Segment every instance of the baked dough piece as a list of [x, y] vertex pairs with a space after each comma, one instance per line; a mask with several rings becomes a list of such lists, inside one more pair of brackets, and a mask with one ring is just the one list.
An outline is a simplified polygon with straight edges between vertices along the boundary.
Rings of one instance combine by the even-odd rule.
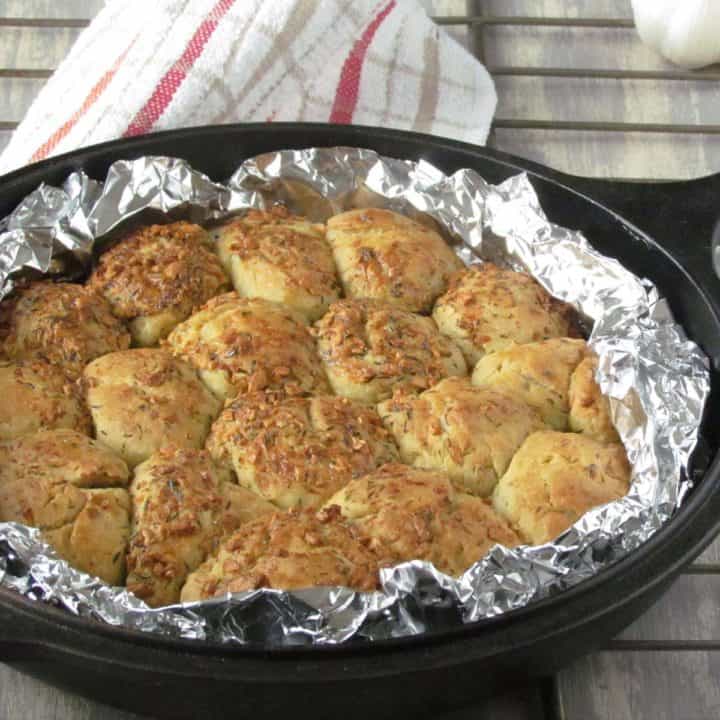
[[322, 316], [330, 304], [340, 297], [340, 288], [331, 249], [325, 238], [325, 227], [321, 224], [315, 224], [302, 217], [291, 215], [285, 207], [277, 206], [268, 211], [253, 210], [212, 230], [211, 235], [217, 242], [218, 254], [225, 268], [231, 275], [235, 290], [242, 296], [263, 298], [288, 305], [312, 322]]
[[395, 390], [420, 392], [447, 376], [467, 374], [467, 368], [461, 352], [452, 342], [439, 333], [432, 319], [394, 308], [372, 300], [342, 300], [332, 305], [326, 314], [316, 325], [318, 349], [333, 389], [338, 395], [373, 403], [390, 397]]
[[129, 519], [130, 503], [126, 488], [129, 474], [124, 462], [97, 442], [73, 430], [55, 429], [21, 437], [0, 446], [0, 521], [19, 522], [39, 528], [49, 543], [74, 566], [111, 584], [120, 584], [124, 578], [126, 545], [129, 535]]
[[289, 395], [311, 394], [328, 392], [329, 388], [308, 327], [302, 317], [286, 306], [259, 298], [240, 298], [234, 291], [212, 299], [188, 320], [177, 326], [167, 339], [167, 343], [175, 354], [185, 358], [197, 368], [203, 381], [220, 398], [233, 397], [237, 394], [262, 390], [279, 390]]
[[469, 364], [473, 367], [484, 355], [515, 345], [576, 334], [573, 311], [570, 306], [554, 298], [529, 274], [500, 268], [490, 262], [480, 266], [465, 269], [451, 277], [448, 291], [438, 299], [433, 311], [433, 316], [441, 332], [452, 338], [463, 351]]
[[378, 412], [396, 439], [403, 461], [414, 466], [446, 471], [458, 490], [485, 497], [491, 493], [498, 479], [505, 471], [514, 453], [528, 435], [544, 427], [538, 412], [519, 399], [487, 387], [475, 387], [465, 378], [454, 377], [443, 380], [432, 388], [417, 396], [397, 395], [379, 405]]
[[168, 446], [158, 451], [136, 468], [130, 490], [133, 509], [133, 529], [127, 556], [127, 588], [154, 608], [178, 602], [181, 589], [189, 573], [196, 569], [216, 547], [222, 537], [238, 528], [242, 523], [273, 511], [273, 506], [247, 490], [230, 483], [230, 472], [216, 466], [205, 451]]
[[372, 298], [401, 309], [416, 312], [429, 312], [436, 298], [445, 292], [450, 274], [463, 267], [462, 263], [443, 239], [437, 232], [404, 216], [387, 210], [372, 208], [353, 210], [331, 217], [327, 222], [327, 238], [331, 245], [344, 290], [348, 297]]
[[166, 225], [153, 225], [135, 230], [102, 255], [86, 284], [105, 297], [116, 315], [128, 321], [134, 344], [141, 346], [152, 346], [168, 334], [176, 324], [187, 318], [195, 307], [202, 304], [215, 295], [228, 289], [229, 285], [226, 275], [218, 259], [212, 251], [209, 236], [200, 226], [185, 222], [177, 222]]
[[107, 302], [100, 296], [81, 285], [48, 281], [38, 281], [19, 289], [9, 298], [0, 303], [0, 337], [3, 341], [3, 354], [12, 359], [40, 358], [59, 365], [76, 376], [89, 361], [107, 353], [127, 348], [130, 343], [130, 337], [120, 320], [113, 315]]
[[97, 438], [117, 453], [132, 467], [146, 459], [157, 449], [171, 443], [184, 447], [202, 448], [213, 421], [221, 409], [221, 402], [205, 387], [193, 367], [164, 349], [146, 348], [128, 350], [106, 355], [90, 363], [84, 371], [87, 403], [92, 415]]
[[445, 473], [397, 464], [389, 464], [370, 474], [350, 482], [329, 500], [321, 513], [327, 519], [339, 514], [369, 541], [370, 547], [386, 562], [390, 560], [397, 562], [418, 559], [431, 562], [442, 572], [457, 576], [481, 558], [497, 543], [511, 548], [521, 541], [504, 519], [497, 514], [487, 500], [456, 491]]
[[290, 590], [316, 586], [342, 586], [368, 591], [376, 589], [378, 585], [378, 561], [374, 554], [349, 526], [335, 518], [319, 519], [313, 511], [306, 510], [280, 514], [274, 514], [246, 524], [222, 543], [218, 552], [190, 575], [182, 591], [181, 598], [184, 603], [263, 587]]
[[399, 460], [397, 450], [390, 434], [383, 426], [375, 410], [359, 402], [336, 396], [320, 396], [308, 398], [292, 398], [276, 403], [259, 394], [239, 397], [227, 406], [214, 424], [207, 443], [208, 449], [217, 461], [234, 469], [239, 483], [282, 508], [318, 506], [351, 479], [367, 473], [387, 462]]
[[0, 361], [0, 441], [8, 440], [43, 429], [68, 428], [87, 434], [91, 434], [92, 426], [89, 414], [85, 407], [76, 382], [70, 379], [61, 368], [41, 360], [27, 360], [16, 362]]
[[488, 386], [517, 396], [539, 411], [545, 423], [557, 430], [566, 430], [568, 426], [570, 376], [589, 351], [583, 339], [558, 338], [540, 342], [514, 346], [485, 356], [478, 362], [472, 375], [472, 384], [480, 386]]
[[595, 376], [598, 366], [597, 357], [593, 355], [582, 360], [573, 373], [571, 377], [569, 389], [569, 426], [570, 430], [583, 433], [601, 442], [614, 443], [620, 443], [619, 436], [612, 423], [608, 399], [603, 395], [599, 386], [595, 380]]
[[618, 444], [603, 444], [580, 434], [543, 431], [529, 436], [514, 457], [507, 471], [497, 484], [493, 497], [494, 506], [517, 530], [520, 535], [533, 544], [542, 544], [553, 539], [568, 528], [588, 510], [624, 496], [629, 491], [630, 469], [623, 446]]

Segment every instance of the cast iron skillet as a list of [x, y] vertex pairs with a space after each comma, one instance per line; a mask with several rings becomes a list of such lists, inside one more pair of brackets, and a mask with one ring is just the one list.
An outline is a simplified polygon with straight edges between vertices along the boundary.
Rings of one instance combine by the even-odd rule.
[[469, 166], [493, 183], [524, 170], [529, 173], [547, 214], [556, 223], [584, 231], [597, 249], [618, 259], [636, 273], [651, 278], [667, 297], [678, 320], [713, 361], [713, 388], [703, 441], [697, 456], [697, 485], [673, 521], [631, 556], [561, 595], [495, 619], [415, 637], [331, 648], [265, 650], [261, 647], [223, 647], [187, 641], [171, 641], [78, 618], [60, 610], [0, 590], [0, 658], [30, 674], [113, 705], [156, 716], [186, 718], [300, 715], [353, 717], [424, 716], [466, 704], [504, 684], [551, 673], [575, 657], [596, 648], [627, 625], [660, 596], [683, 566], [699, 554], [720, 529], [720, 469], [717, 457], [718, 367], [720, 360], [720, 283], [711, 270], [710, 243], [720, 199], [720, 175], [684, 183], [649, 184], [611, 183], [569, 176], [506, 154], [440, 138], [376, 128], [280, 123], [265, 125], [235, 125], [182, 130], [102, 144], [39, 163], [0, 178], [0, 218], [41, 182], [59, 184], [72, 170], [81, 169], [101, 180], [112, 161], [151, 154], [180, 156], [214, 179], [225, 180], [243, 159], [260, 153], [285, 148], [349, 145], [370, 148], [386, 156], [427, 160], [447, 173]]

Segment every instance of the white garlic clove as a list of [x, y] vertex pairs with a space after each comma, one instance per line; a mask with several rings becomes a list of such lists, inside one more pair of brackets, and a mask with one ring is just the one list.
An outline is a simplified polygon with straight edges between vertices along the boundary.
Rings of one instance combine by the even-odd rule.
[[688, 69], [701, 67], [720, 61], [720, 0], [631, 0], [637, 29], [643, 41], [673, 63]]

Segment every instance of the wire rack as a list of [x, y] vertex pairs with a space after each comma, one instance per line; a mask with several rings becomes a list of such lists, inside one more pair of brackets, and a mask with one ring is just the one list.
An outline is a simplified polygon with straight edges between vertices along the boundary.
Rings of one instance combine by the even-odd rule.
[[[654, 143], [646, 165], [640, 163], [641, 175], [637, 173], [638, 162], [625, 168], [623, 162], [616, 162], [611, 172], [594, 172], [592, 167], [584, 167], [561, 158], [554, 163], [552, 153], [538, 152], [538, 146], [530, 146], [521, 154], [569, 171], [641, 180], [706, 174], [720, 167], [720, 99], [714, 99], [715, 84], [720, 80], [720, 65], [697, 71], [686, 71], [650, 57], [648, 64], [654, 67], [579, 67], [573, 64], [547, 66], [496, 62], [492, 50], [498, 32], [502, 32], [506, 45], [513, 43], [513, 30], [521, 34], [534, 27], [539, 30], [564, 29], [574, 34], [602, 31], [611, 39], [614, 32], [626, 35], [635, 28], [631, 17], [552, 17], [524, 14], [497, 14], [496, 9], [504, 10], [503, 3], [490, 0], [467, 0], [465, 14], [434, 16], [435, 23], [450, 29], [467, 29], [467, 43], [475, 55], [483, 62], [498, 85], [501, 101], [488, 140], [489, 146], [518, 153], [518, 146], [511, 140], [521, 134], [528, 135], [528, 131], [545, 131], [540, 141], [548, 147], [571, 139], [576, 144], [588, 143], [610, 134], [616, 136], [610, 142], [628, 142], [636, 146]], [[692, 98], [705, 109], [691, 122], [663, 120], [653, 122], [626, 116], [621, 119], [584, 120], [564, 115], [570, 110], [559, 102], [549, 117], [537, 117], [503, 106], [503, 90], [514, 80], [542, 94], [541, 83], [548, 81], [597, 81], [593, 88], [597, 95], [585, 104], [601, 104], [620, 87], [616, 83], [633, 83], [639, 97], [650, 89], [660, 93], [666, 87], [668, 96], [679, 88], [678, 82], [697, 89], [700, 97]], [[658, 142], [676, 151], [689, 142], [696, 151], [686, 163], [679, 155], [674, 161], [678, 172], [653, 172], [652, 157], [657, 151]], [[545, 3], [515, 2], [512, 7], [525, 6], [528, 13]], [[583, 13], [592, 14], [594, 4], [587, 2]], [[631, 34], [631, 42], [641, 47], [640, 39]], [[626, 12], [631, 13], [628, 1]]]

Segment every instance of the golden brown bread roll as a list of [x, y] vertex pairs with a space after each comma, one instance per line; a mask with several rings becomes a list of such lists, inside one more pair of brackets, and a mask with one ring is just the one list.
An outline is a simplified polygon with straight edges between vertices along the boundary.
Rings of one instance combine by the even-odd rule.
[[166, 341], [173, 353], [187, 360], [197, 368], [203, 381], [219, 398], [233, 397], [237, 394], [265, 390], [279, 390], [289, 395], [318, 394], [328, 392], [328, 384], [315, 350], [314, 341], [302, 316], [283, 305], [259, 298], [240, 298], [234, 291], [212, 299], [189, 319], [175, 328]]
[[124, 578], [126, 544], [129, 536], [129, 520], [130, 502], [126, 489], [129, 472], [124, 462], [100, 444], [84, 435], [68, 429], [55, 429], [21, 437], [0, 445], [0, 521], [14, 521], [38, 527], [49, 542], [54, 545], [59, 554], [81, 570], [97, 576], [111, 584], [120, 584]]
[[217, 554], [209, 559], [189, 576], [181, 594], [182, 602], [190, 602], [263, 587], [290, 590], [316, 586], [343, 586], [366, 591], [374, 590], [378, 585], [378, 561], [374, 554], [356, 534], [353, 529], [337, 519], [320, 519], [313, 511], [305, 510], [267, 516], [244, 525], [222, 543]]
[[193, 367], [164, 349], [144, 348], [108, 354], [90, 363], [84, 371], [87, 402], [93, 418], [97, 438], [117, 453], [132, 467], [146, 459], [156, 450], [170, 443], [183, 447], [196, 448], [202, 447], [211, 425], [220, 410], [221, 403], [203, 384]]
[[261, 394], [240, 397], [228, 404], [214, 424], [206, 446], [217, 461], [234, 469], [240, 484], [257, 493], [281, 508], [318, 506], [348, 481], [373, 470], [384, 463], [399, 459], [397, 450], [390, 434], [383, 426], [375, 410], [361, 403], [337, 396], [320, 396], [308, 398], [292, 398], [279, 402], [265, 399]]
[[130, 337], [120, 320], [113, 315], [107, 302], [91, 290], [80, 285], [47, 281], [31, 282], [14, 292], [12, 296], [0, 303], [0, 338], [3, 342], [2, 350], [6, 356], [12, 359], [42, 359], [59, 365], [76, 376], [88, 362], [104, 354], [129, 347]]
[[243, 523], [274, 511], [273, 506], [245, 489], [231, 484], [229, 472], [216, 466], [205, 451], [166, 446], [136, 468], [130, 491], [133, 509], [132, 533], [127, 554], [127, 588], [154, 608], [178, 602], [181, 589], [189, 573], [196, 569], [216, 547], [222, 537], [236, 529]]
[[368, 540], [370, 546], [386, 564], [389, 560], [396, 562], [418, 559], [431, 562], [442, 572], [457, 576], [483, 557], [496, 543], [511, 547], [519, 544], [520, 540], [504, 519], [495, 512], [488, 501], [455, 490], [446, 474], [438, 471], [420, 469], [398, 464], [389, 464], [370, 474], [350, 482], [328, 501], [321, 512], [321, 516], [330, 519], [338, 514]]
[[447, 292], [439, 298], [433, 310], [433, 316], [441, 332], [453, 339], [462, 350], [469, 364], [473, 367], [485, 354], [502, 350], [516, 344], [521, 344], [576, 334], [573, 310], [570, 306], [554, 298], [529, 274], [500, 268], [490, 262], [467, 268], [453, 275]]
[[576, 432], [580, 432], [602, 442], [615, 443], [621, 442], [619, 436], [612, 423], [608, 398], [603, 396], [600, 388], [595, 379], [598, 366], [598, 358], [593, 355], [582, 360], [571, 376], [568, 395], [569, 403], [569, 429]]
[[152, 346], [168, 334], [176, 324], [187, 318], [195, 307], [229, 288], [228, 279], [218, 259], [212, 251], [209, 236], [200, 226], [185, 222], [177, 222], [166, 225], [152, 225], [134, 230], [117, 244], [100, 256], [98, 263], [87, 282], [87, 286], [105, 297], [117, 316], [127, 321], [135, 344], [141, 346]]
[[39, 360], [11, 362], [0, 361], [0, 441], [11, 439], [43, 429], [70, 428], [89, 435], [92, 430], [92, 423], [77, 383], [68, 376], [61, 367]]
[[570, 376], [589, 351], [583, 339], [556, 338], [551, 340], [514, 346], [485, 356], [477, 363], [472, 375], [472, 384], [479, 386], [486, 386], [515, 395], [539, 411], [545, 423], [558, 430], [566, 430], [568, 426]]
[[491, 493], [498, 479], [505, 471], [514, 453], [528, 435], [544, 427], [538, 412], [521, 400], [487, 387], [474, 387], [467, 378], [452, 377], [444, 380], [418, 396], [397, 394], [379, 405], [378, 412], [396, 439], [403, 461], [414, 466], [445, 471], [458, 489], [474, 495], [486, 496]]
[[318, 349], [335, 394], [372, 403], [388, 398], [396, 390], [420, 392], [447, 376], [467, 374], [467, 368], [461, 352], [451, 341], [440, 334], [432, 319], [401, 310], [370, 300], [342, 300], [332, 305], [327, 313], [316, 325]]
[[331, 249], [325, 238], [325, 227], [321, 224], [315, 224], [302, 217], [291, 215], [285, 207], [277, 206], [268, 211], [251, 210], [241, 217], [232, 219], [210, 232], [216, 241], [220, 259], [232, 278], [235, 289], [242, 297], [259, 297], [288, 305], [312, 322], [322, 316], [330, 304], [340, 297], [340, 288]]
[[588, 510], [624, 496], [629, 491], [630, 469], [623, 446], [619, 444], [604, 444], [580, 434], [543, 431], [529, 436], [515, 455], [507, 471], [499, 481], [493, 495], [494, 506], [517, 530], [531, 544], [542, 544], [553, 539], [568, 528]]
[[443, 239], [437, 232], [402, 215], [383, 209], [369, 208], [348, 211], [330, 218], [327, 222], [327, 238], [331, 245], [344, 290], [348, 297], [376, 299], [397, 308], [414, 312], [429, 312], [436, 298], [446, 290], [448, 279], [451, 273], [462, 268], [462, 263]]

